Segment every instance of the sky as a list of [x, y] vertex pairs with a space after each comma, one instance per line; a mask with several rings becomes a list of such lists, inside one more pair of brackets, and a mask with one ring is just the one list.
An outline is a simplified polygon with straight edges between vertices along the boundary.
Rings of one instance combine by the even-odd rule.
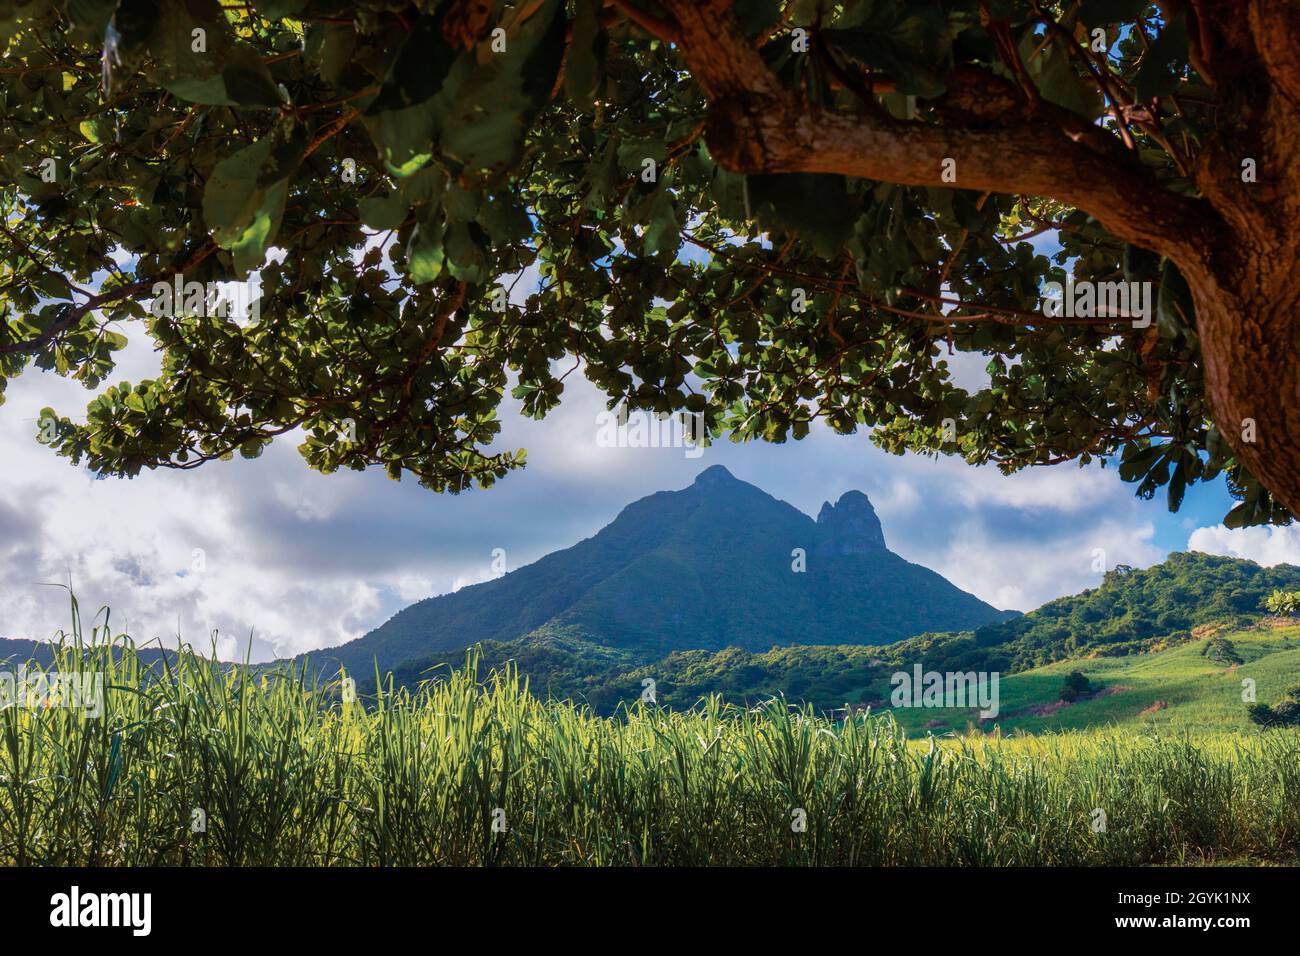
[[[134, 479], [96, 479], [35, 442], [36, 419], [47, 404], [63, 415], [82, 411], [93, 394], [53, 374], [31, 370], [11, 382], [0, 415], [0, 636], [44, 639], [70, 624], [68, 594], [57, 585], [71, 582], [85, 617], [108, 605], [115, 630], [174, 645], [177, 635], [205, 650], [214, 644], [222, 658], [272, 659], [355, 639], [416, 600], [494, 577], [493, 552], [501, 548], [508, 571], [594, 534], [631, 502], [656, 491], [686, 487], [701, 470], [715, 463], [811, 515], [852, 488], [866, 492], [880, 515], [889, 548], [1001, 608], [1028, 609], [1099, 583], [1096, 549], [1104, 549], [1106, 566], [1157, 564], [1172, 550], [1196, 549], [1261, 561], [1300, 563], [1300, 536], [1294, 528], [1227, 531], [1218, 524], [1231, 502], [1221, 484], [1192, 489], [1181, 513], [1169, 515], [1162, 500], [1140, 501], [1111, 469], [1062, 465], [1006, 476], [953, 459], [886, 455], [863, 435], [839, 436], [817, 428], [807, 439], [782, 445], [717, 443], [704, 449], [601, 447], [597, 417], [605, 405], [593, 386], [571, 376], [562, 406], [541, 423], [518, 416], [510, 399], [503, 407], [502, 446], [528, 448], [528, 465], [488, 490], [442, 496], [374, 470], [323, 476], [309, 470], [296, 452], [297, 438], [285, 435], [255, 461], [214, 462], [194, 471], [155, 470]], [[158, 368], [149, 338], [130, 329], [115, 379], [140, 380]], [[983, 358], [958, 355], [958, 379], [977, 384]]]
[[[63, 377], [33, 369], [10, 381], [0, 411], [0, 638], [49, 639], [70, 626], [69, 583], [87, 620], [108, 607], [114, 632], [175, 647], [178, 639], [227, 659], [272, 660], [358, 638], [413, 602], [481, 581], [520, 567], [596, 533], [630, 503], [653, 492], [687, 487], [701, 470], [715, 464], [815, 517], [822, 503], [853, 489], [866, 493], [880, 517], [888, 547], [999, 608], [1025, 611], [1100, 583], [1102, 566], [1150, 566], [1183, 549], [1300, 566], [1300, 527], [1227, 530], [1220, 521], [1234, 503], [1221, 482], [1190, 487], [1179, 514], [1169, 514], [1162, 494], [1143, 502], [1112, 468], [1065, 464], [1004, 476], [993, 467], [973, 467], [958, 459], [886, 455], [864, 433], [840, 437], [816, 422], [808, 438], [783, 444], [717, 442], [703, 449], [605, 447], [605, 397], [576, 373], [567, 379], [561, 406], [539, 422], [517, 414], [519, 403], [507, 396], [501, 407], [502, 432], [493, 448], [527, 448], [528, 464], [487, 489], [440, 496], [410, 480], [393, 482], [380, 469], [323, 476], [310, 470], [297, 452], [299, 434], [282, 435], [257, 459], [210, 463], [191, 471], [160, 469], [131, 479], [97, 478], [36, 442], [37, 421], [44, 406], [81, 421], [94, 393]], [[160, 360], [139, 322], [116, 327], [129, 339], [110, 382], [137, 381], [158, 374]], [[987, 382], [985, 356], [958, 352], [946, 359], [958, 384], [972, 391]], [[521, 305], [538, 279], [529, 269], [511, 297]], [[1042, 255], [1060, 249], [1054, 236], [1041, 236], [1032, 243]]]

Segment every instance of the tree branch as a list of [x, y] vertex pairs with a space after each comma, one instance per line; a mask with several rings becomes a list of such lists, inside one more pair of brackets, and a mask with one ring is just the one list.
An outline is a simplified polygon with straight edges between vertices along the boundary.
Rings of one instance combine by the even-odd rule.
[[150, 278], [94, 295], [80, 305], [68, 304], [61, 318], [32, 339], [0, 345], [0, 354], [34, 353], [39, 351], [63, 333], [76, 327], [86, 315], [106, 304], [116, 302], [152, 288], [157, 281], [169, 281], [176, 275], [199, 264], [215, 252], [217, 247], [209, 240], [187, 262], [167, 275]]
[[605, 0], [605, 4], [618, 10], [625, 18], [653, 36], [667, 43], [677, 43], [679, 39], [677, 28], [672, 22], [640, 8], [628, 0]]
[[1300, 107], [1300, 0], [1271, 0], [1266, 4], [1256, 2], [1251, 5], [1249, 18], [1253, 35], [1265, 70], [1287, 102], [1288, 111], [1293, 115]]
[[[840, 113], [811, 104], [781, 83], [744, 35], [726, 0], [663, 0], [677, 21], [683, 54], [692, 73], [711, 102], [705, 137], [712, 156], [725, 168], [744, 173], [834, 173], [906, 185], [1029, 194], [1053, 198], [1092, 214], [1117, 237], [1186, 263], [1199, 262], [1213, 246], [1218, 218], [1209, 203], [1169, 192], [1112, 138], [1100, 143], [1094, 127], [1064, 128], [1056, 110], [1032, 108], [1006, 118], [1005, 125], [937, 125], [899, 121], [878, 113]], [[956, 182], [943, 181], [945, 160], [956, 161]]]

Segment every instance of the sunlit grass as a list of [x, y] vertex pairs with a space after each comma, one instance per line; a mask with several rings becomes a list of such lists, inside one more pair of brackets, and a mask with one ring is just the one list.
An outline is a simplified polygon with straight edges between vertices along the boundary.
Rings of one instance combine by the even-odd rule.
[[[986, 731], [999, 725], [1003, 733], [1114, 729], [1131, 734], [1191, 732], [1198, 737], [1226, 732], [1255, 734], [1243, 693], [1243, 679], [1254, 681], [1260, 702], [1274, 703], [1300, 680], [1300, 628], [1284, 627], [1224, 632], [1220, 634], [1231, 641], [1242, 662], [1232, 665], [1220, 662], [1206, 652], [1206, 640], [1196, 640], [1149, 653], [1120, 657], [1093, 657], [1066, 661], [1001, 676], [999, 717], [982, 725]], [[896, 717], [911, 735], [965, 730], [979, 721], [976, 709], [917, 708], [897, 710]], [[1066, 675], [1075, 670], [1082, 671], [1103, 694], [1039, 716], [1031, 709], [1058, 701]], [[889, 697], [887, 679], [867, 692], [868, 696]]]
[[[339, 702], [339, 685], [316, 683], [300, 671], [256, 672], [183, 653], [163, 665], [145, 663], [125, 639], [110, 650], [102, 627], [84, 636], [76, 630], [55, 649], [58, 670], [102, 672], [106, 689], [103, 717], [90, 720], [76, 708], [8, 705], [0, 713], [0, 863], [29, 865], [760, 864], [1086, 865], [1294, 859], [1300, 849], [1300, 733], [1164, 736], [1111, 733], [909, 740], [892, 718], [860, 715], [840, 723], [776, 703], [753, 711], [730, 708], [715, 700], [679, 714], [638, 705], [605, 720], [570, 704], [538, 701], [510, 669], [478, 680], [472, 666], [415, 690], [386, 691], [366, 705]], [[1094, 832], [1098, 808], [1105, 813], [1105, 832]]]

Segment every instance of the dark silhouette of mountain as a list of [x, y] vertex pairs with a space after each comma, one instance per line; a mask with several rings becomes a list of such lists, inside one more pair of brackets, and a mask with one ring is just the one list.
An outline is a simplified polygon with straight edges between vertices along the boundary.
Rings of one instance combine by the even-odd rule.
[[624, 658], [647, 661], [676, 650], [739, 647], [755, 651], [783, 645], [834, 644], [877, 645], [925, 632], [967, 630], [1016, 615], [997, 610], [937, 574], [888, 551], [879, 520], [867, 496], [854, 490], [823, 506], [816, 520], [715, 465], [701, 472], [689, 488], [650, 495], [627, 506], [614, 521], [592, 537], [499, 578], [414, 604], [359, 640], [310, 655], [328, 670], [339, 663], [360, 676], [388, 670], [402, 663], [486, 641], [504, 642], [530, 636], [606, 648]]
[[[0, 671], [26, 664], [31, 664], [49, 668], [55, 663], [56, 655], [52, 642], [20, 638], [0, 638]], [[160, 663], [163, 659], [174, 660], [176, 651], [141, 646], [137, 649], [140, 660], [151, 665]], [[120, 656], [120, 650], [115, 650], [115, 656]]]

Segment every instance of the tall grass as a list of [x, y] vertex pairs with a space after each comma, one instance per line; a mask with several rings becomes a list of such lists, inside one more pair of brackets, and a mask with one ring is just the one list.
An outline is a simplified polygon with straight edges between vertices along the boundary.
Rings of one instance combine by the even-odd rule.
[[[959, 865], [1146, 864], [1228, 858], [1293, 860], [1300, 849], [1300, 734], [1278, 731], [1247, 737], [1154, 738], [1112, 734], [910, 741], [888, 716], [831, 721], [778, 702], [756, 710], [733, 709], [713, 700], [677, 714], [636, 704], [608, 720], [575, 705], [535, 700], [512, 669], [477, 678], [473, 665], [414, 691], [386, 689], [367, 706], [339, 703], [338, 687], [311, 681], [301, 670], [255, 671], [184, 654], [159, 663], [145, 662], [127, 640], [110, 649], [102, 627], [85, 637], [77, 630], [55, 649], [56, 669], [104, 674], [104, 713], [95, 720], [72, 708], [12, 702], [0, 712], [0, 863], [8, 865], [556, 865], [754, 864]], [[1105, 832], [1094, 832], [1097, 808], [1105, 812]]]

